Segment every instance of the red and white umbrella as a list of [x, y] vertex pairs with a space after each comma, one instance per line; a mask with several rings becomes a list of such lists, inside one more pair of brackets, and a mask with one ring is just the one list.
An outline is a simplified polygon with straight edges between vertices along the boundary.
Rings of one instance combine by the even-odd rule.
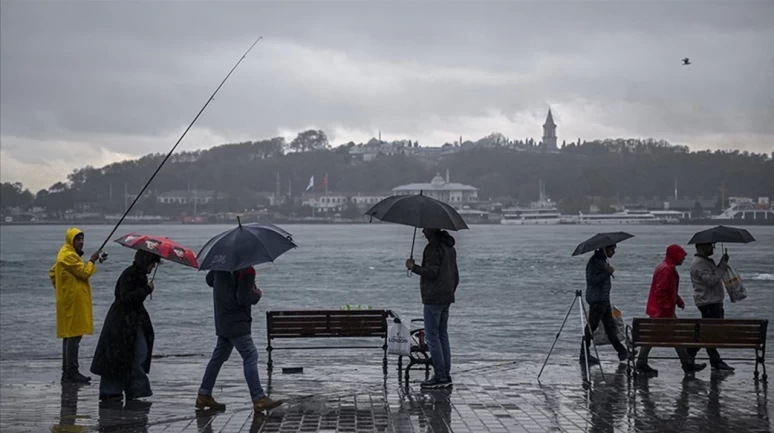
[[199, 266], [196, 258], [196, 254], [191, 250], [175, 242], [167, 237], [130, 233], [115, 240], [115, 242], [123, 246], [133, 249], [146, 251], [159, 256], [163, 259], [186, 266], [198, 269]]

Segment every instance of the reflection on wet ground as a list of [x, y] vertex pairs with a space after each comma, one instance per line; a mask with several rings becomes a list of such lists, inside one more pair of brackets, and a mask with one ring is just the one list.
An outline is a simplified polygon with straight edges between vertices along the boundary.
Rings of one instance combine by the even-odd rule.
[[291, 358], [293, 366], [304, 366], [304, 374], [282, 374], [281, 365], [270, 378], [262, 368], [264, 385], [273, 397], [288, 399], [286, 404], [266, 415], [253, 416], [239, 361], [233, 361], [224, 366], [214, 396], [228, 405], [227, 412], [194, 411], [193, 405], [206, 358], [171, 358], [156, 360], [150, 375], [155, 394], [146, 401], [105, 404], [98, 403], [98, 377], [92, 386], [59, 386], [57, 361], [26, 363], [2, 361], [0, 379], [0, 431], [5, 432], [213, 432], [602, 432], [771, 432], [771, 422], [765, 385], [752, 380], [752, 365], [740, 364], [736, 374], [719, 375], [705, 370], [692, 378], [684, 378], [677, 362], [661, 361], [659, 377], [628, 379], [624, 368], [614, 363], [604, 363], [605, 377], [596, 368], [591, 374], [592, 386], [583, 385], [584, 372], [573, 359], [556, 357], [538, 383], [535, 379], [541, 364], [533, 357], [517, 361], [499, 359], [488, 362], [461, 359], [454, 367], [454, 389], [422, 391], [418, 384], [425, 376], [423, 371], [413, 371], [408, 382], [399, 376], [393, 359], [388, 376], [384, 377], [378, 357], [364, 361], [355, 357], [330, 358], [330, 353]]

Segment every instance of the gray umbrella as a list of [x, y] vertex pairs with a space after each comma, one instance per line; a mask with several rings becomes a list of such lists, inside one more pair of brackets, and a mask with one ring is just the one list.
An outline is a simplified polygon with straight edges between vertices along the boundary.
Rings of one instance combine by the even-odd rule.
[[272, 262], [278, 257], [289, 250], [298, 247], [293, 241], [291, 234], [276, 226], [269, 224], [249, 224], [243, 225], [239, 221], [239, 226], [215, 236], [206, 243], [197, 256], [200, 270], [212, 270], [233, 272], [237, 270], [267, 262]]

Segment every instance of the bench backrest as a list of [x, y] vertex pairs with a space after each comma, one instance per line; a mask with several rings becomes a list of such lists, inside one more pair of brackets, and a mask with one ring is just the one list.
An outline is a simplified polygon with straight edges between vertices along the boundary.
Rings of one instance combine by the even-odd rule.
[[386, 338], [387, 332], [387, 322], [388, 310], [308, 310], [304, 311], [267, 311], [267, 333], [269, 339], [280, 338], [302, 338], [375, 337]]
[[762, 348], [765, 343], [767, 330], [768, 320], [709, 319], [666, 319], [634, 318], [632, 326], [632, 340], [636, 345], [673, 347], [682, 344], [687, 346], [725, 348]]

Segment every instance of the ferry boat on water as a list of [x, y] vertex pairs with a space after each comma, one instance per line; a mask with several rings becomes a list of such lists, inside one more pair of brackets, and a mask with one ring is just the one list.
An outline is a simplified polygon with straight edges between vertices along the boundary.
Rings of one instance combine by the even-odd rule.
[[606, 214], [586, 214], [580, 213], [576, 216], [567, 217], [562, 219], [563, 224], [600, 225], [621, 225], [644, 224], [666, 224], [668, 219], [659, 218], [648, 210], [625, 210], [621, 212]]
[[546, 197], [544, 184], [541, 180], [540, 185], [540, 199], [536, 202], [532, 202], [529, 208], [517, 207], [506, 208], [502, 210], [502, 217], [500, 223], [504, 225], [550, 225], [559, 224], [560, 220], [560, 214], [558, 209], [555, 204]]
[[720, 214], [706, 218], [681, 219], [681, 223], [697, 225], [774, 225], [774, 203], [771, 202], [768, 197], [760, 197], [757, 203], [749, 198], [730, 197], [729, 202], [729, 207]]

